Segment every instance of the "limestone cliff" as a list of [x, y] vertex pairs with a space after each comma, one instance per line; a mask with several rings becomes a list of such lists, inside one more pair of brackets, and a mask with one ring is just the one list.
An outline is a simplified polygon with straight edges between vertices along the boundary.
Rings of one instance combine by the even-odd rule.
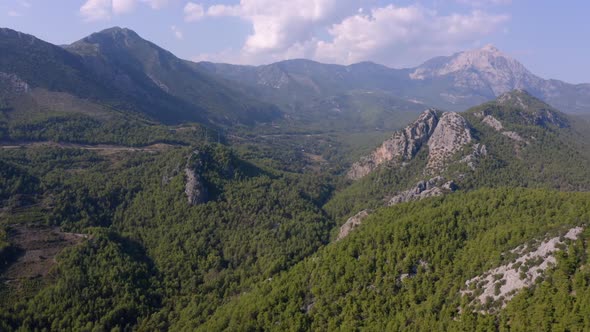
[[471, 129], [466, 120], [460, 114], [453, 112], [441, 113], [433, 109], [428, 109], [422, 113], [416, 121], [402, 130], [395, 133], [379, 147], [368, 156], [362, 158], [351, 167], [347, 174], [348, 179], [356, 180], [365, 176], [383, 164], [387, 163], [398, 166], [405, 162], [412, 160], [423, 146], [428, 145], [429, 151], [428, 162], [426, 171], [431, 174], [443, 169], [446, 162], [466, 145], [472, 141]]
[[428, 109], [421, 114], [417, 120], [402, 130], [395, 133], [372, 153], [368, 156], [362, 158], [351, 167], [347, 174], [347, 177], [354, 180], [359, 179], [367, 175], [381, 165], [387, 162], [398, 164], [402, 162], [411, 160], [424, 143], [429, 139], [438, 124], [439, 118], [438, 112], [433, 109]]
[[457, 187], [453, 181], [445, 181], [441, 176], [437, 176], [428, 180], [419, 182], [413, 187], [407, 190], [398, 193], [390, 199], [387, 204], [389, 206], [405, 202], [420, 200], [425, 198], [439, 196], [452, 191], [456, 190]]
[[371, 211], [367, 210], [363, 210], [348, 219], [340, 228], [340, 230], [338, 236], [336, 240], [338, 241], [346, 237], [355, 227], [359, 226], [366, 217], [368, 217]]
[[[195, 151], [190, 157], [184, 170], [185, 174], [185, 193], [187, 197], [188, 203], [191, 205], [196, 205], [201, 204], [207, 202], [208, 198], [208, 192], [203, 180], [199, 173], [201, 166], [201, 162], [199, 158], [199, 151]], [[196, 162], [191, 163], [190, 161], [195, 159], [196, 155]]]
[[458, 152], [466, 145], [472, 141], [472, 137], [470, 127], [465, 119], [457, 113], [453, 112], [447, 112], [442, 115], [436, 128], [428, 141], [429, 153], [427, 167], [427, 171], [431, 172], [442, 170], [449, 159]]

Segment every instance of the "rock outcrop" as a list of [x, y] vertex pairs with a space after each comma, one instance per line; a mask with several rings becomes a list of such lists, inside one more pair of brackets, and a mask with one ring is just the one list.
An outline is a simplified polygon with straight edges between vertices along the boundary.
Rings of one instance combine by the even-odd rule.
[[457, 113], [453, 112], [446, 112], [441, 116], [438, 124], [432, 135], [428, 141], [429, 153], [427, 167], [427, 171], [432, 172], [438, 171], [444, 169], [446, 163], [454, 154], [458, 152], [466, 145], [472, 141], [472, 137], [470, 127], [465, 119]]
[[426, 171], [431, 174], [444, 169], [445, 164], [453, 155], [461, 150], [466, 145], [472, 141], [471, 129], [465, 118], [454, 112], [446, 112], [441, 115], [435, 109], [428, 109], [422, 113], [416, 121], [394, 135], [368, 156], [364, 157], [352, 166], [346, 175], [350, 179], [356, 180], [365, 176], [384, 163], [396, 166], [403, 165], [403, 162], [412, 160], [421, 148], [426, 144], [430, 147]]
[[347, 173], [347, 178], [355, 180], [364, 177], [383, 163], [390, 162], [398, 164], [404, 161], [408, 161], [412, 159], [423, 144], [428, 141], [437, 126], [439, 119], [438, 112], [433, 109], [428, 109], [421, 114], [417, 120], [402, 130], [395, 133], [370, 155], [362, 158], [359, 162], [355, 163]]
[[503, 126], [501, 122], [491, 115], [487, 115], [482, 119], [482, 123], [483, 123], [489, 126], [497, 131], [501, 131], [503, 128]]
[[203, 180], [199, 172], [202, 165], [200, 159], [197, 159], [195, 163], [190, 162], [194, 156], [199, 157], [199, 151], [195, 151], [188, 159], [187, 164], [184, 170], [185, 176], [185, 193], [187, 197], [188, 203], [191, 205], [196, 205], [201, 204], [207, 202], [208, 198], [208, 192]]
[[30, 92], [30, 86], [16, 75], [2, 72], [0, 72], [0, 92], [7, 94], [22, 94]]
[[[473, 297], [472, 305], [496, 304], [496, 307], [505, 307], [508, 302], [515, 296], [518, 290], [531, 286], [536, 282], [537, 278], [542, 277], [544, 272], [550, 267], [556, 265], [556, 260], [555, 253], [560, 250], [560, 247], [565, 247], [566, 241], [573, 241], [577, 239], [584, 229], [580, 227], [576, 227], [569, 230], [564, 236], [552, 238], [541, 243], [535, 248], [530, 248], [525, 245], [509, 251], [511, 255], [516, 255], [520, 256], [512, 262], [490, 270], [479, 276], [473, 278], [465, 282], [465, 289], [461, 291], [461, 295]], [[491, 312], [493, 307], [489, 306], [485, 312]]]
[[449, 192], [455, 191], [457, 187], [453, 181], [445, 181], [445, 179], [439, 176], [438, 176], [425, 181], [420, 181], [413, 187], [405, 191], [398, 193], [390, 199], [387, 204], [389, 206], [405, 202], [420, 200], [425, 198], [439, 196]]
[[355, 227], [359, 226], [366, 217], [369, 216], [370, 212], [369, 210], [363, 210], [348, 219], [340, 228], [340, 230], [336, 240], [337, 241], [341, 240], [347, 236]]
[[482, 118], [481, 122], [486, 125], [490, 127], [496, 131], [501, 132], [501, 134], [517, 142], [526, 142], [517, 132], [511, 131], [503, 131], [504, 127], [500, 121], [493, 116], [485, 113], [486, 112], [478, 112], [473, 114], [478, 118]]
[[187, 167], [185, 170], [186, 181], [185, 188], [185, 193], [187, 197], [188, 201], [190, 205], [196, 205], [204, 203], [207, 201], [207, 191], [205, 187], [199, 174], [197, 174], [194, 170]]
[[481, 48], [458, 53], [448, 57], [438, 57], [426, 62], [417, 68], [409, 75], [411, 79], [421, 80], [445, 77], [452, 80], [454, 87], [473, 90], [491, 91], [496, 96], [516, 88], [538, 87], [543, 85], [543, 80], [533, 74], [517, 61], [503, 53], [490, 44]]
[[462, 163], [466, 163], [472, 170], [475, 170], [476, 166], [476, 164], [481, 157], [485, 157], [487, 154], [487, 148], [485, 144], [475, 143], [477, 144], [473, 144], [473, 148], [472, 152], [463, 158], [461, 160]]

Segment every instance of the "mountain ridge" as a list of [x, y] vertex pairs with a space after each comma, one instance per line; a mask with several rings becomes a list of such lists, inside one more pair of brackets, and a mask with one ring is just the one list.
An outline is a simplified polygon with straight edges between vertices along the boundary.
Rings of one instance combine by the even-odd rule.
[[228, 84], [206, 74], [192, 69], [170, 52], [142, 38], [130, 29], [114, 27], [90, 35], [70, 45], [57, 46], [30, 35], [6, 28], [1, 29], [0, 43], [7, 51], [0, 55], [0, 72], [17, 76], [33, 88], [37, 87], [56, 92], [66, 92], [80, 98], [84, 98], [116, 110], [128, 112], [166, 123], [196, 122], [212, 125], [235, 123], [253, 124], [279, 118], [280, 114], [277, 108], [244, 95]]
[[[388, 92], [407, 100], [418, 100], [433, 107], [455, 111], [460, 111], [492, 99], [505, 92], [515, 89], [525, 89], [535, 96], [568, 113], [590, 113], [590, 83], [572, 84], [554, 79], [544, 79], [532, 73], [521, 63], [502, 52], [493, 45], [486, 45], [481, 48], [459, 52], [446, 56], [435, 57], [413, 68], [392, 68], [371, 62], [362, 62], [349, 65], [326, 64], [319, 70], [304, 77], [318, 87], [324, 83], [336, 80], [337, 84], [332, 86], [337, 89], [374, 89]], [[312, 65], [319, 68], [321, 63], [311, 60], [293, 59], [265, 65], [241, 67], [236, 65], [229, 66], [209, 62], [196, 64], [228, 79], [251, 85], [265, 85], [252, 78], [263, 76], [266, 69], [274, 67], [287, 82], [290, 78], [289, 74], [301, 75], [305, 67]], [[250, 75], [241, 76], [239, 70], [246, 70]], [[276, 90], [282, 88], [275, 85]], [[358, 72], [361, 67], [363, 72]]]

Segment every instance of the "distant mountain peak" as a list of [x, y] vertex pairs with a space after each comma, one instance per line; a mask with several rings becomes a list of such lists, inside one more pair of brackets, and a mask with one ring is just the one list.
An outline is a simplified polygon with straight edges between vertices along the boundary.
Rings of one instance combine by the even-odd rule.
[[94, 34], [113, 34], [111, 35], [120, 34], [130, 36], [138, 36], [138, 34], [134, 31], [128, 28], [116, 26], [102, 30]]
[[136, 52], [130, 50], [136, 50], [141, 47], [150, 52], [161, 49], [158, 46], [144, 39], [133, 30], [116, 26], [92, 34], [64, 47], [67, 49], [81, 55], [92, 56], [102, 53], [115, 51], [130, 52]]
[[485, 45], [479, 49], [480, 51], [484, 52], [497, 53], [501, 53], [499, 49], [497, 48], [492, 44], [487, 44]]
[[489, 43], [483, 47], [462, 52], [446, 57], [439, 57], [426, 62], [409, 74], [410, 78], [414, 80], [422, 80], [440, 77], [448, 77], [452, 79], [456, 87], [464, 89], [476, 89], [489, 96], [498, 96], [505, 92], [518, 88], [524, 88], [532, 85], [536, 85], [542, 80], [530, 72], [519, 62], [505, 54]]

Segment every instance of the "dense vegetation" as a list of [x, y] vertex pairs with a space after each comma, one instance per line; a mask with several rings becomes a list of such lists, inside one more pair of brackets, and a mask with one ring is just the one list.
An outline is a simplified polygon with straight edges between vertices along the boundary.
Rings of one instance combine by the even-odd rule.
[[[589, 323], [587, 313], [590, 309], [590, 274], [587, 263], [589, 232], [585, 231], [581, 239], [571, 244], [568, 252], [562, 252], [556, 267], [532, 288], [520, 294], [497, 315], [475, 314], [460, 293], [465, 281], [507, 261], [504, 253], [527, 241], [559, 234], [576, 225], [586, 226], [590, 216], [590, 196], [586, 193], [562, 193], [540, 190], [497, 189], [481, 190], [468, 194], [454, 194], [443, 198], [401, 205], [380, 210], [366, 220], [362, 226], [345, 240], [323, 248], [318, 253], [272, 281], [262, 283], [219, 309], [206, 324], [199, 328], [204, 331], [219, 330], [383, 330], [441, 331], [448, 330], [481, 331], [510, 330], [583, 330]], [[185, 317], [177, 326], [184, 326], [191, 318]], [[410, 277], [401, 278], [404, 273]]]
[[[11, 206], [3, 204], [4, 213], [3, 223], [32, 223], [58, 225], [64, 230], [90, 234], [90, 238], [82, 244], [66, 250], [59, 257], [57, 267], [50, 275], [55, 281], [46, 287], [34, 287], [19, 300], [12, 296], [5, 296], [1, 307], [8, 308], [3, 317], [6, 329], [45, 327], [56, 329], [109, 329], [117, 326], [123, 328], [137, 325], [166, 327], [178, 318], [182, 309], [191, 302], [199, 308], [192, 316], [195, 322], [202, 321], [226, 299], [242, 292], [245, 288], [272, 277], [294, 265], [329, 241], [329, 233], [333, 225], [319, 207], [327, 199], [324, 184], [312, 176], [263, 169], [240, 159], [230, 150], [218, 144], [204, 144], [187, 148], [172, 148], [157, 154], [135, 152], [127, 156], [74, 149], [50, 148], [36, 148], [2, 151], [2, 158], [15, 167], [2, 180], [16, 184], [6, 188], [6, 196], [18, 197], [34, 184], [36, 191], [29, 201], [17, 201]], [[190, 206], [184, 193], [185, 167], [196, 168], [208, 189], [209, 203]], [[95, 303], [87, 302], [86, 298], [103, 299]], [[10, 287], [0, 291], [10, 294]]]
[[[347, 181], [343, 175], [349, 166], [426, 108], [425, 102], [455, 108], [481, 98], [473, 95], [455, 105], [439, 97], [454, 92], [445, 81], [410, 79], [408, 70], [395, 70], [371, 63], [342, 66], [295, 60], [257, 67], [185, 62], [127, 29], [111, 28], [62, 48], [10, 29], [0, 29], [0, 297], [0, 331], [152, 331], [156, 330], [305, 331], [359, 330], [382, 331], [581, 331], [590, 328], [589, 222], [590, 218], [590, 125], [571, 119], [525, 92], [515, 91], [464, 112], [473, 139], [436, 174], [425, 171], [430, 151], [424, 147], [404, 166], [386, 164], [357, 182]], [[578, 239], [565, 242], [551, 267], [502, 307], [496, 302], [474, 303], [471, 296], [462, 296], [467, 280], [515, 259], [514, 248], [562, 235], [576, 225], [585, 228]], [[384, 208], [389, 197], [437, 174], [455, 181], [460, 192], [441, 197]], [[375, 210], [346, 239], [335, 241], [335, 235], [346, 218], [364, 209]], [[478, 144], [487, 148], [470, 165], [462, 161]], [[504, 125], [501, 130], [484, 123], [483, 115], [492, 115]]]
[[[530, 96], [525, 94], [528, 111], [512, 105], [500, 105], [494, 102], [487, 103], [469, 110], [463, 114], [468, 121], [474, 141], [446, 163], [447, 167], [435, 175], [440, 175], [447, 179], [453, 179], [461, 190], [471, 190], [483, 187], [516, 187], [556, 189], [566, 191], [590, 191], [590, 178], [586, 172], [590, 167], [590, 150], [586, 144], [588, 136], [587, 124], [576, 124], [576, 120], [550, 108], [547, 113], [556, 124], [544, 122], [540, 114], [546, 116], [548, 105]], [[428, 156], [428, 149], [421, 149], [413, 159], [402, 167], [391, 167], [385, 165], [374, 172], [350, 185], [336, 195], [325, 207], [330, 215], [341, 221], [363, 209], [383, 206], [387, 198], [414, 185], [419, 181], [428, 179], [435, 176], [424, 171]], [[483, 123], [475, 114], [484, 111], [503, 121], [504, 130], [518, 133], [522, 140], [517, 141]], [[486, 147], [486, 154], [477, 158], [472, 169], [464, 162], [457, 162], [473, 150], [475, 142]], [[573, 129], [570, 124], [578, 126]]]

